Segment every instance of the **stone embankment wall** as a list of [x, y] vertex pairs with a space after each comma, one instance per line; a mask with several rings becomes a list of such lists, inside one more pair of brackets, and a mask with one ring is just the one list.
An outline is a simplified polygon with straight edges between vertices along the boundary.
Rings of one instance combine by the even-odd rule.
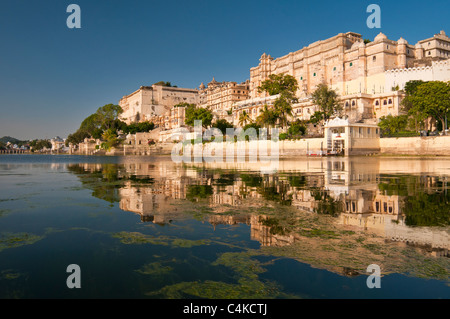
[[[402, 155], [425, 156], [450, 156], [450, 136], [430, 136], [426, 137], [380, 138], [380, 150], [379, 154], [386, 155]], [[293, 157], [297, 156], [318, 155], [327, 149], [323, 138], [311, 138], [310, 139], [290, 140], [279, 141], [277, 152], [279, 157]], [[177, 143], [158, 143], [155, 145], [122, 145], [105, 153], [107, 155], [170, 155]], [[245, 151], [245, 155], [254, 154], [260, 155], [261, 154], [271, 154], [271, 144], [261, 144], [263, 153], [258, 153], [258, 141], [250, 142], [226, 142], [222, 144], [222, 155], [225, 159], [229, 150], [235, 156]], [[210, 155], [216, 156], [220, 153], [217, 144], [211, 143], [205, 143], [202, 147], [203, 157]], [[102, 155], [106, 152], [92, 149], [86, 149], [82, 148], [73, 154], [98, 155]], [[189, 151], [194, 157], [194, 146]]]
[[[276, 143], [269, 141], [232, 142], [216, 143], [212, 142], [201, 145], [186, 145], [182, 151], [181, 148], [181, 144], [173, 144], [172, 148], [176, 147], [178, 151], [173, 153], [186, 156], [189, 154], [194, 157], [221, 157], [225, 159], [230, 156], [236, 157], [243, 156], [255, 156], [259, 157], [270, 156], [290, 157], [297, 156], [305, 156], [308, 154], [319, 155], [322, 150], [325, 151], [326, 147], [322, 138], [310, 138], [312, 139], [288, 140], [280, 141]], [[170, 155], [171, 149], [166, 148]]]
[[450, 156], [450, 136], [429, 136], [425, 137], [414, 137], [392, 138], [380, 138], [380, 154], [387, 155], [420, 155], [427, 156], [431, 155], [440, 156]]

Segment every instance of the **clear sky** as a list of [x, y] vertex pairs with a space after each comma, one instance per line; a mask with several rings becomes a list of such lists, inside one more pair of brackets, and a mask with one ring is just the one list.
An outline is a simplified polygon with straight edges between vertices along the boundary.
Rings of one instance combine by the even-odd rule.
[[[159, 81], [168, 81], [180, 87], [197, 88], [201, 82], [208, 83], [214, 76], [217, 81], [244, 81], [249, 78], [249, 69], [258, 65], [261, 54], [265, 52], [275, 58], [300, 49], [316, 41], [349, 31], [356, 32], [371, 40], [381, 31], [390, 39], [397, 40], [401, 37], [414, 44], [443, 30], [450, 34], [450, 0], [422, 1], [336, 0], [332, 1], [218, 0], [151, 1], [147, 0], [0, 0], [0, 137], [6, 135], [22, 139], [64, 137], [77, 130], [82, 120], [102, 106], [111, 103], [118, 104], [121, 97], [134, 91], [143, 85], [150, 85]], [[370, 29], [367, 25], [367, 6], [373, 2], [381, 7], [381, 29]], [[66, 24], [68, 5], [74, 3], [81, 7], [81, 29], [69, 29]]]

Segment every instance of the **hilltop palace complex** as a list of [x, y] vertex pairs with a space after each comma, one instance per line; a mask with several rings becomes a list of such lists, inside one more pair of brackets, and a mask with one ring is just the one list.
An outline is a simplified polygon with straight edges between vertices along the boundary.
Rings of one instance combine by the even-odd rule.
[[122, 98], [119, 103], [123, 110], [122, 119], [126, 122], [153, 121], [163, 132], [184, 126], [185, 108], [173, 106], [184, 102], [211, 109], [216, 119], [225, 119], [237, 127], [240, 114], [245, 110], [254, 121], [266, 105], [271, 106], [277, 97], [258, 92], [258, 86], [272, 74], [289, 74], [298, 81], [297, 103], [293, 105], [293, 119], [307, 120], [319, 109], [312, 103], [311, 95], [319, 84], [324, 83], [337, 92], [340, 98], [349, 123], [371, 122], [375, 124], [379, 118], [390, 114], [395, 116], [401, 113], [400, 103], [405, 94], [402, 90], [407, 82], [413, 80], [436, 81], [450, 81], [450, 39], [443, 30], [439, 33], [412, 46], [403, 37], [396, 41], [388, 39], [383, 33], [378, 34], [372, 42], [366, 43], [361, 35], [353, 32], [341, 33], [328, 39], [313, 43], [299, 50], [278, 58], [274, 58], [265, 53], [260, 57], [258, 65], [250, 69], [250, 79], [242, 83], [230, 82], [218, 82], [214, 79], [206, 85], [202, 82], [198, 89], [191, 89], [154, 85], [141, 87], [136, 91]]

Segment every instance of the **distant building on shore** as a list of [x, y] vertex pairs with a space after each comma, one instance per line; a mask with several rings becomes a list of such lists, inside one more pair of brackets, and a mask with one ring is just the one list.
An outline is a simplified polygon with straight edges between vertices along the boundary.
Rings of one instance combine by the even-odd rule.
[[127, 123], [151, 121], [167, 135], [170, 130], [184, 126], [186, 107], [174, 107], [181, 103], [194, 104], [198, 107], [208, 108], [213, 112], [214, 120], [225, 119], [238, 127], [240, 115], [245, 111], [253, 121], [260, 115], [266, 105], [270, 107], [277, 97], [258, 91], [258, 87], [273, 74], [289, 74], [297, 80], [299, 85], [296, 95], [298, 102], [293, 105], [293, 115], [290, 120], [309, 120], [314, 113], [319, 110], [310, 97], [319, 84], [325, 84], [337, 92], [341, 100], [346, 118], [350, 123], [364, 122], [375, 124], [381, 117], [391, 115], [395, 116], [401, 114], [401, 102], [405, 95], [402, 90], [407, 82], [412, 80], [435, 81], [450, 81], [450, 39], [443, 30], [432, 37], [420, 41], [415, 45], [409, 44], [405, 39], [391, 40], [382, 33], [378, 34], [373, 41], [366, 40], [359, 34], [354, 32], [340, 33], [328, 39], [315, 42], [299, 50], [275, 59], [266, 53], [262, 53], [257, 66], [250, 68], [250, 79], [244, 82], [219, 82], [214, 79], [206, 85], [202, 83], [198, 89], [187, 89], [161, 85], [143, 86], [136, 91], [122, 98], [119, 103], [124, 111], [120, 118]]
[[199, 88], [200, 89], [199, 96], [199, 107], [208, 108], [212, 111], [216, 119], [226, 119], [231, 121], [231, 115], [232, 107], [234, 103], [246, 100], [249, 98], [249, 80], [246, 81], [239, 84], [236, 82], [218, 82], [214, 79], [205, 86], [202, 82]]
[[119, 102], [119, 106], [121, 106], [124, 111], [119, 118], [128, 124], [135, 122], [152, 121], [156, 117], [164, 115], [171, 110], [173, 106], [181, 103], [198, 104], [199, 100], [199, 93], [197, 89], [192, 89], [155, 85], [149, 86], [141, 86], [139, 89], [132, 93], [123, 97]]
[[267, 93], [258, 91], [258, 87], [273, 74], [288, 74], [294, 77], [298, 82], [299, 88], [296, 93], [299, 103], [293, 105], [293, 119], [308, 120], [319, 108], [312, 103], [311, 95], [319, 84], [325, 84], [336, 91], [340, 97], [344, 106], [345, 113], [352, 122], [362, 121], [368, 119], [377, 119], [390, 114], [394, 116], [400, 114], [400, 103], [405, 93], [400, 91], [408, 80], [439, 81], [450, 81], [450, 38], [442, 31], [431, 38], [420, 41], [415, 45], [409, 44], [405, 39], [401, 38], [397, 41], [390, 40], [382, 33], [376, 36], [373, 42], [365, 41], [360, 34], [352, 32], [342, 33], [325, 40], [315, 42], [299, 50], [275, 59], [266, 53], [261, 55], [258, 66], [251, 68], [249, 84], [250, 98], [243, 102], [236, 102], [233, 107], [233, 118], [237, 119], [244, 110], [254, 119], [261, 113], [268, 97]]

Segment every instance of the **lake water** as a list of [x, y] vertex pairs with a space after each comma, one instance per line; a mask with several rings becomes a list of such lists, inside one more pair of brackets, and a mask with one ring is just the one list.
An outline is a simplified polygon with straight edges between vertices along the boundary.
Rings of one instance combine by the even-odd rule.
[[[431, 159], [352, 157], [283, 159], [274, 175], [263, 173], [254, 164], [177, 164], [165, 157], [105, 157], [26, 155], [0, 155], [0, 298], [178, 298], [251, 298], [255, 299], [308, 298], [319, 299], [350, 298], [450, 298], [449, 272], [450, 222], [450, 159]], [[73, 282], [81, 282], [81, 288], [68, 288], [68, 265], [77, 264], [81, 272]], [[376, 277], [367, 269], [370, 264], [380, 268], [381, 277]], [[369, 288], [367, 280], [380, 286]]]

